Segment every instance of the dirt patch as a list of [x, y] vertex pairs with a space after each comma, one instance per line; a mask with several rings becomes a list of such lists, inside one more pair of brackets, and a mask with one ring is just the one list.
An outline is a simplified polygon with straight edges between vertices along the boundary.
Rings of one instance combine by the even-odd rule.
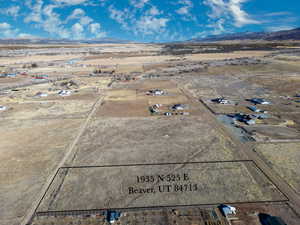
[[95, 117], [145, 117], [150, 116], [150, 113], [148, 108], [149, 106], [147, 101], [145, 100], [138, 100], [132, 101], [125, 100], [121, 101], [104, 101], [100, 109], [96, 112]]
[[132, 89], [115, 89], [107, 91], [105, 98], [105, 100], [110, 101], [132, 101], [137, 99], [136, 92], [136, 90]]

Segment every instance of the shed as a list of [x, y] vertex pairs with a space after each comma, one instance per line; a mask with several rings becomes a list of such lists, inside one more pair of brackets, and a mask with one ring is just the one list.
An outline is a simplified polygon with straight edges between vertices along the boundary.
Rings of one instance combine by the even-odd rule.
[[224, 215], [224, 216], [228, 217], [226, 216], [235, 215], [236, 213], [236, 208], [229, 205], [220, 205], [219, 207]]
[[223, 98], [215, 98], [217, 99], [213, 99], [210, 101], [220, 104], [228, 104], [231, 102], [227, 99]]
[[7, 74], [6, 77], [16, 77], [18, 75], [15, 73], [9, 73], [11, 74]]
[[106, 219], [109, 223], [113, 223], [117, 221], [121, 215], [121, 213], [116, 211], [112, 211], [108, 210], [106, 215]]
[[252, 125], [256, 124], [256, 121], [253, 119], [249, 119], [251, 120], [247, 120], [246, 123], [248, 125]]
[[247, 108], [254, 112], [260, 112], [261, 110], [254, 106], [248, 106]]
[[39, 92], [35, 95], [38, 97], [47, 97], [48, 95], [48, 93]]
[[158, 96], [163, 95], [166, 93], [162, 90], [156, 89], [152, 90], [150, 90], [146, 93], [148, 94], [155, 95]]
[[288, 225], [279, 217], [273, 216], [263, 213], [261, 213], [257, 216], [259, 216], [259, 219], [262, 225]]
[[58, 94], [61, 96], [67, 96], [71, 95], [71, 91], [67, 90], [61, 90], [61, 92], [60, 90]]
[[180, 104], [176, 104], [172, 106], [172, 109], [175, 110], [184, 110], [185, 106], [186, 105]]
[[251, 102], [255, 104], [260, 104], [267, 105], [272, 103], [262, 98], [253, 98], [249, 100], [251, 101]]

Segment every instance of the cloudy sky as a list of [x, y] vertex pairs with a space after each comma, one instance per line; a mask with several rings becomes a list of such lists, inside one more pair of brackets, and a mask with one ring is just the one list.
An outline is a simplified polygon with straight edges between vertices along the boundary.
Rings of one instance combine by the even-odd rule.
[[300, 27], [300, 0], [294, 0], [172, 0], [25, 0], [0, 0], [0, 38], [18, 38], [31, 37], [54, 38], [87, 39], [110, 37], [128, 40], [155, 42], [183, 40], [211, 35], [235, 32], [256, 31], [273, 31]]

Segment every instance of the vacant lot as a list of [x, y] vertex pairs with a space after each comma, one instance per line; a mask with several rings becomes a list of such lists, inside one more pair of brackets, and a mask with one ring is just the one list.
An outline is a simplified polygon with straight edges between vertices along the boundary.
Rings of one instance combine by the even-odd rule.
[[277, 94], [285, 96], [294, 96], [299, 90], [300, 83], [300, 79], [299, 74], [293, 73], [295, 74], [284, 74], [284, 71], [280, 70], [276, 73], [270, 74], [266, 74], [263, 76], [257, 76], [249, 77], [247, 80], [253, 83], [261, 85]]
[[293, 141], [298, 140], [300, 139], [300, 135], [298, 131], [294, 128], [292, 128], [284, 126], [261, 125], [255, 126], [257, 125], [253, 126], [247, 126], [243, 127], [249, 132], [252, 133], [256, 141], [268, 141], [272, 142], [285, 141]]
[[211, 99], [219, 97], [225, 97], [229, 99], [237, 100], [241, 100], [255, 96], [256, 97], [268, 97], [270, 92], [261, 85], [254, 84], [246, 80], [241, 77], [235, 76], [231, 76], [220, 74], [216, 74], [215, 76], [209, 75], [202, 75], [193, 77], [186, 81], [186, 88], [190, 90], [195, 96], [208, 99]]
[[5, 119], [32, 119], [39, 120], [37, 119], [66, 118], [82, 118], [86, 117], [88, 113], [91, 109], [94, 104], [94, 101], [76, 101], [54, 101], [23, 103], [19, 103], [7, 104], [5, 105], [9, 108], [5, 111], [1, 112], [1, 118], [0, 120]]
[[98, 117], [145, 117], [150, 116], [148, 101], [141, 99], [142, 100], [130, 101], [104, 101], [101, 108], [96, 112], [95, 116]]
[[0, 162], [1, 160], [0, 169], [0, 224], [7, 225], [18, 225], [28, 210], [36, 199], [37, 194], [41, 191], [44, 183], [63, 157], [65, 153], [66, 148], [74, 137], [83, 120], [76, 120], [44, 120], [40, 121], [24, 120], [25, 121], [17, 120], [1, 120], [0, 125], [1, 136], [0, 139]]
[[[249, 174], [247, 167], [254, 167], [253, 163], [230, 163], [210, 163], [159, 165], [123, 166], [112, 167], [78, 168], [63, 169], [62, 173], [67, 175], [64, 179], [60, 180], [58, 175], [57, 183], [50, 189], [38, 210], [39, 211], [60, 211], [94, 209], [147, 207], [154, 206], [175, 206], [186, 205], [209, 204], [223, 202], [243, 202], [277, 200], [284, 200], [285, 198], [268, 179], [261, 174], [258, 169], [252, 168], [255, 173]], [[259, 183], [253, 179], [253, 175], [259, 179]], [[144, 178], [148, 176], [149, 180]]]
[[203, 117], [178, 117], [170, 118], [152, 117], [147, 119], [143, 118], [111, 118], [95, 119], [86, 130], [80, 141], [76, 146], [77, 152], [73, 165], [108, 165], [121, 164], [144, 163], [181, 162], [196, 161], [225, 160], [238, 159], [238, 151], [234, 147], [233, 143], [225, 137]]
[[271, 167], [289, 184], [300, 194], [300, 163], [299, 165], [300, 159], [300, 142], [296, 143], [285, 143], [281, 144], [277, 143], [271, 144], [261, 144], [257, 145], [256, 150]]

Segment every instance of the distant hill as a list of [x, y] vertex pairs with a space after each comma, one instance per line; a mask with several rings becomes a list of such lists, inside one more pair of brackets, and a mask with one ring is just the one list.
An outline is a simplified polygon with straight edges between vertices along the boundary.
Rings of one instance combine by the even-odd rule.
[[300, 28], [295, 29], [279, 31], [275, 32], [252, 32], [236, 33], [220, 35], [213, 35], [203, 38], [196, 38], [188, 41], [193, 42], [206, 42], [223, 41], [244, 40], [257, 40], [274, 41], [295, 40], [300, 40]]
[[57, 39], [37, 38], [17, 38], [15, 39], [0, 39], [0, 44], [93, 44], [112, 43], [131, 43], [130, 41], [117, 39], [113, 38], [103, 38], [95, 39], [79, 40], [61, 39]]

